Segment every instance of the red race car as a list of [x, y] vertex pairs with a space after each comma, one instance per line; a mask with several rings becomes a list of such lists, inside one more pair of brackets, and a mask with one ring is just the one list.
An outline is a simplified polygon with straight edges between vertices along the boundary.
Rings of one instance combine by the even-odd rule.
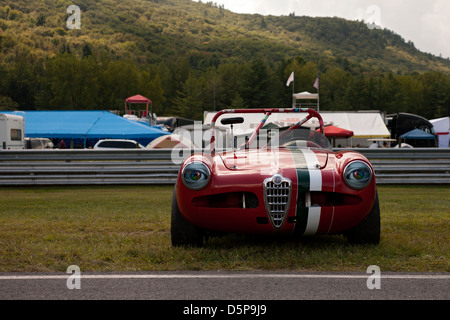
[[[210, 153], [196, 154], [187, 157], [181, 166], [173, 196], [171, 219], [171, 237], [173, 246], [202, 246], [207, 235], [223, 233], [306, 236], [324, 234], [344, 234], [350, 243], [361, 244], [378, 244], [380, 239], [380, 213], [374, 171], [368, 159], [359, 153], [351, 151], [333, 152], [328, 140], [323, 134], [324, 123], [319, 113], [312, 109], [295, 108], [291, 109], [233, 109], [220, 111], [214, 117], [211, 124], [213, 129], [219, 117], [231, 114], [260, 113], [263, 118], [253, 133], [245, 138], [240, 147], [221, 152], [216, 151], [215, 129], [211, 131]], [[304, 119], [284, 130], [261, 130], [272, 113], [307, 113]], [[235, 124], [244, 122], [242, 117], [223, 117], [222, 124]], [[319, 130], [313, 130], [303, 125], [314, 116], [319, 122]]]

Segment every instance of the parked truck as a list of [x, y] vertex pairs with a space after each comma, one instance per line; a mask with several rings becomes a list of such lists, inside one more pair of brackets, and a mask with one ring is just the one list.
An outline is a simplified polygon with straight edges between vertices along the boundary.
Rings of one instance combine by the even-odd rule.
[[0, 114], [0, 150], [12, 150], [25, 149], [24, 138], [24, 119], [21, 115], [5, 114]]

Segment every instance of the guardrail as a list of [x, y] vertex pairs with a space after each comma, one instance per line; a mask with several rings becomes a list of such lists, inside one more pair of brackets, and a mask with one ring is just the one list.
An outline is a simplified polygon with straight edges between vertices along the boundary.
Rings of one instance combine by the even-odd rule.
[[71, 149], [67, 150], [53, 149], [55, 150], [22, 150], [14, 151], [10, 150], [0, 151], [0, 185], [76, 185], [99, 184], [174, 184], [180, 167], [171, 161], [171, 150], [94, 150], [90, 149], [84, 150]]
[[[394, 149], [362, 149], [353, 149], [365, 155], [373, 165], [375, 172], [377, 184], [450, 184], [450, 148], [416, 148]], [[342, 151], [347, 149], [338, 149]]]
[[[146, 184], [151, 185], [174, 184], [180, 166], [171, 162], [172, 150], [167, 149], [151, 150], [60, 150], [0, 150], [0, 185], [65, 185], [110, 184]], [[378, 184], [450, 184], [450, 149], [362, 149], [334, 149], [337, 150], [355, 150], [365, 155], [373, 164]], [[187, 154], [176, 154], [179, 160], [183, 159]]]

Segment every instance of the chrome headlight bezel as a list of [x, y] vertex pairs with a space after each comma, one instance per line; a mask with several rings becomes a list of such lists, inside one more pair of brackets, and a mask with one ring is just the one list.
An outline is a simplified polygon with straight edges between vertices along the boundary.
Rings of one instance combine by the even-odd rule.
[[[204, 163], [200, 161], [192, 161], [184, 166], [181, 172], [181, 179], [184, 185], [189, 189], [197, 191], [202, 189], [207, 186], [210, 180], [211, 176], [211, 172], [208, 166]], [[190, 173], [195, 173], [195, 172], [205, 176], [203, 177], [199, 177], [199, 180], [194, 180]]]
[[[347, 186], [353, 189], [357, 190], [361, 190], [369, 186], [373, 178], [374, 173], [371, 167], [366, 162], [359, 160], [355, 160], [346, 165], [343, 174], [343, 178]], [[358, 173], [363, 174], [361, 178], [357, 178], [360, 177], [354, 175]]]

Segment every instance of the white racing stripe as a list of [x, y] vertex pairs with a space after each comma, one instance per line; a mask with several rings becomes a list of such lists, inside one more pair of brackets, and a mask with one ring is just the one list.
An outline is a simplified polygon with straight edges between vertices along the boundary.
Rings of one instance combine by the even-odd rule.
[[[322, 174], [320, 168], [318, 168], [319, 164], [318, 159], [316, 155], [312, 150], [308, 149], [303, 149], [302, 151], [306, 161], [310, 179], [310, 191], [322, 191]], [[321, 207], [317, 206], [313, 206], [308, 209], [308, 213], [307, 224], [303, 235], [307, 236], [311, 236], [316, 234], [319, 226], [321, 214]]]
[[322, 189], [322, 174], [320, 168], [316, 167], [320, 164], [316, 155], [312, 150], [308, 149], [302, 149], [302, 151], [306, 160], [307, 165], [310, 177], [310, 191], [321, 191]]
[[313, 206], [308, 208], [308, 216], [306, 228], [304, 234], [302, 234], [306, 236], [315, 235], [318, 229], [321, 213], [321, 207], [317, 206]]

